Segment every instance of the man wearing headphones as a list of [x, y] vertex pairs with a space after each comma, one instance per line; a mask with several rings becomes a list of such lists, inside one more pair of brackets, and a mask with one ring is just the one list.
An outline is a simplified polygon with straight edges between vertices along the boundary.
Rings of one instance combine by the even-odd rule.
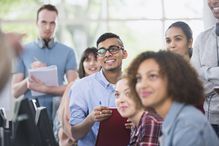
[[[49, 4], [45, 4], [38, 9], [37, 14], [37, 18], [36, 23], [39, 35], [38, 39], [24, 46], [23, 52], [18, 58], [17, 62], [15, 75], [13, 76], [12, 83], [12, 93], [16, 98], [23, 95], [27, 98], [37, 98], [41, 106], [47, 107], [50, 118], [52, 118], [52, 113], [54, 113], [53, 108], [53, 98], [58, 96], [62, 96], [64, 92], [66, 87], [63, 83], [64, 83], [64, 75], [66, 75], [67, 81], [70, 82], [77, 78], [77, 66], [76, 59], [74, 51], [70, 48], [59, 42], [54, 39], [54, 34], [56, 29], [58, 16], [58, 11], [55, 6]], [[59, 86], [48, 86], [38, 79], [34, 77], [28, 77], [28, 69], [49, 66], [51, 65], [57, 65], [58, 78]], [[35, 97], [31, 94], [31, 90], [43, 93], [45, 93], [45, 95]]]

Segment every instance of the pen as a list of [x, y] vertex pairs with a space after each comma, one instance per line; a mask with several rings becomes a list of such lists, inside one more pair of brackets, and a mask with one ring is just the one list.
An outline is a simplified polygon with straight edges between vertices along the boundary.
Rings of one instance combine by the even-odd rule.
[[40, 61], [39, 62], [41, 61], [36, 57], [34, 57], [35, 62], [36, 61]]

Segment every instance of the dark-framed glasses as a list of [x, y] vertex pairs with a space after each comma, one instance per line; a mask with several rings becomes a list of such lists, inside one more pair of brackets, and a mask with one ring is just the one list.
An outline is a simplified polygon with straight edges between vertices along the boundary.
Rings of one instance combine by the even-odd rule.
[[119, 52], [119, 50], [123, 50], [124, 48], [120, 46], [110, 46], [110, 47], [106, 49], [106, 48], [103, 47], [98, 49], [97, 51], [97, 55], [101, 57], [105, 56], [105, 55], [108, 50], [111, 54], [115, 54]]

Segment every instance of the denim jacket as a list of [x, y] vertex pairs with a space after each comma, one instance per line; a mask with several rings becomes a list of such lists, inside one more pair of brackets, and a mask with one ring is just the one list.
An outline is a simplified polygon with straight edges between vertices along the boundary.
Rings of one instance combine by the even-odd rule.
[[219, 140], [216, 135], [211, 126], [204, 115], [197, 109], [195, 107], [176, 102], [173, 102], [173, 103], [171, 107], [164, 120], [162, 130], [163, 135], [159, 138], [160, 144], [162, 146], [219, 146]]

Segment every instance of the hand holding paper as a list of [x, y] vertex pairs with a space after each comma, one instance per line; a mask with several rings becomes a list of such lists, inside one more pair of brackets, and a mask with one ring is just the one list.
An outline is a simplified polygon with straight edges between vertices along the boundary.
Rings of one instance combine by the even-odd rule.
[[92, 111], [92, 115], [93, 121], [98, 122], [102, 121], [109, 118], [112, 114], [112, 110], [110, 108], [103, 106], [97, 106], [96, 108], [95, 106], [93, 113]]
[[28, 88], [32, 90], [31, 91], [32, 96], [36, 96], [45, 95], [46, 86], [58, 86], [58, 79], [57, 70], [57, 66], [53, 65], [52, 66], [36, 68], [34, 69], [29, 69], [29, 79]]
[[27, 87], [32, 90], [44, 93], [46, 89], [46, 85], [41, 81], [35, 77], [34, 76], [30, 76], [28, 80], [28, 84]]
[[127, 129], [125, 126], [126, 121], [127, 123], [127, 119], [122, 117], [121, 116], [118, 112], [116, 108], [110, 108], [112, 111], [112, 116], [105, 120], [100, 122], [100, 125], [97, 138], [96, 145], [97, 146], [124, 146], [128, 145], [130, 137], [130, 129]]

